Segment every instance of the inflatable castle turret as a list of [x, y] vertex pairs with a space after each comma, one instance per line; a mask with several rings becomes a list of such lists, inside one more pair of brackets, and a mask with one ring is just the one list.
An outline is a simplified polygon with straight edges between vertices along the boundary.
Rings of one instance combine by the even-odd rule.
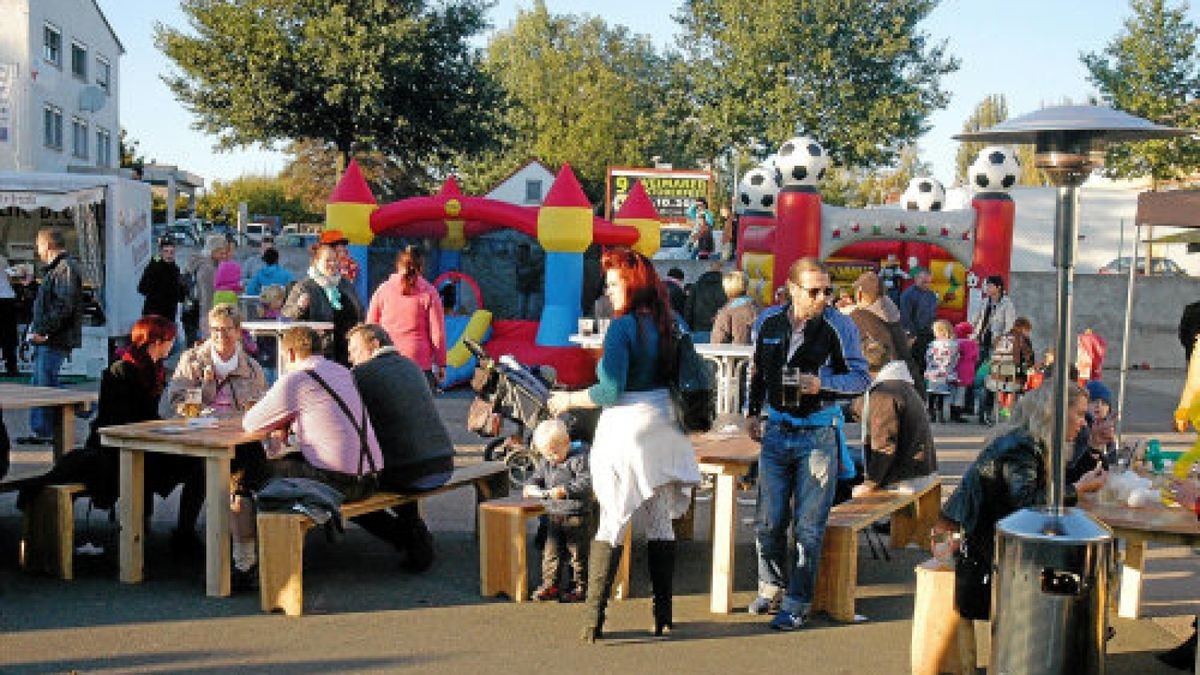
[[548, 191], [537, 217], [537, 240], [546, 252], [545, 271], [545, 300], [536, 342], [541, 345], [566, 345], [568, 336], [575, 332], [581, 313], [582, 282], [584, 270], [583, 254], [593, 241], [593, 216], [591, 206], [570, 166], [565, 164]]
[[349, 241], [348, 251], [361, 271], [355, 281], [355, 285], [360, 297], [368, 297], [368, 260], [367, 249], [374, 236], [370, 226], [371, 216], [379, 207], [356, 161], [352, 159], [326, 202], [326, 228], [340, 230]]

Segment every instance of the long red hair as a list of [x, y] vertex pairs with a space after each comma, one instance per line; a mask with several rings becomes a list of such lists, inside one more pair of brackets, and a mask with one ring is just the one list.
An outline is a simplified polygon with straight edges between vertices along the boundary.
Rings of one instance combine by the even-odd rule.
[[396, 271], [401, 274], [401, 284], [402, 292], [406, 295], [411, 295], [416, 288], [418, 279], [423, 271], [423, 255], [420, 248], [414, 245], [408, 245], [398, 253], [396, 260]]
[[162, 316], [154, 315], [147, 315], [135, 321], [131, 330], [130, 340], [133, 348], [145, 349], [152, 343], [164, 341], [173, 341], [177, 333], [176, 325]]
[[149, 345], [165, 341], [174, 342], [177, 330], [175, 323], [157, 315], [147, 315], [135, 321], [131, 330], [130, 347], [120, 355], [121, 360], [132, 364], [136, 369], [142, 384], [152, 395], [159, 396], [165, 388], [165, 370], [162, 364], [152, 360], [148, 352]]
[[628, 247], [612, 247], [604, 251], [601, 261], [603, 272], [614, 271], [623, 283], [625, 296], [623, 304], [624, 308], [617, 316], [633, 313], [650, 317], [659, 336], [659, 353], [660, 373], [674, 373], [675, 342], [673, 330], [674, 318], [669, 302], [668, 291], [649, 259]]

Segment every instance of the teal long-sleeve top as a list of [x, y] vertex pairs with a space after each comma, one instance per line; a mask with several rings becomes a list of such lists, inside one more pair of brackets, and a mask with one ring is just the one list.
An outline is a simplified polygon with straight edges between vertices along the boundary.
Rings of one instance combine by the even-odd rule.
[[666, 386], [665, 380], [660, 376], [658, 362], [659, 336], [652, 318], [647, 315], [636, 316], [631, 313], [612, 320], [604, 338], [603, 355], [597, 365], [598, 382], [588, 389], [589, 396], [598, 406], [609, 406], [615, 404], [624, 391], [646, 391]]

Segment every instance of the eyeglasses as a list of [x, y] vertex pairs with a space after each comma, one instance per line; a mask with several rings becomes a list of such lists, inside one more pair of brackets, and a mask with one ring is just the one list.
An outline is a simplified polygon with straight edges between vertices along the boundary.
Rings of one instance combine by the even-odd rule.
[[228, 333], [238, 331], [240, 330], [240, 327], [232, 326], [210, 326], [210, 331], [214, 333]]
[[801, 291], [805, 291], [810, 299], [815, 299], [822, 294], [827, 297], [832, 297], [834, 294], [834, 288], [832, 287], [817, 288], [799, 287]]

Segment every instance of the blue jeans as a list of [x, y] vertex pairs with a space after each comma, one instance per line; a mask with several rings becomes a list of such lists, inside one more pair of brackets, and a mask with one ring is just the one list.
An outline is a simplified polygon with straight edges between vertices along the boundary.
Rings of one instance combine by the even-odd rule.
[[[756, 512], [756, 547], [758, 555], [759, 595], [773, 599], [783, 590], [782, 609], [797, 615], [807, 614], [813, 601], [824, 532], [837, 485], [838, 455], [836, 436], [833, 427], [787, 429], [779, 423], [768, 422], [764, 435], [759, 465], [759, 494]], [[795, 557], [789, 569], [787, 538], [790, 523], [796, 543]]]
[[[42, 345], [34, 345], [34, 351], [33, 368], [31, 384], [39, 386], [54, 387], [59, 387], [59, 372], [62, 364], [70, 352], [56, 348]], [[33, 408], [30, 413], [30, 423], [32, 434], [43, 437], [52, 437], [54, 433], [54, 425], [56, 412], [54, 408]]]

